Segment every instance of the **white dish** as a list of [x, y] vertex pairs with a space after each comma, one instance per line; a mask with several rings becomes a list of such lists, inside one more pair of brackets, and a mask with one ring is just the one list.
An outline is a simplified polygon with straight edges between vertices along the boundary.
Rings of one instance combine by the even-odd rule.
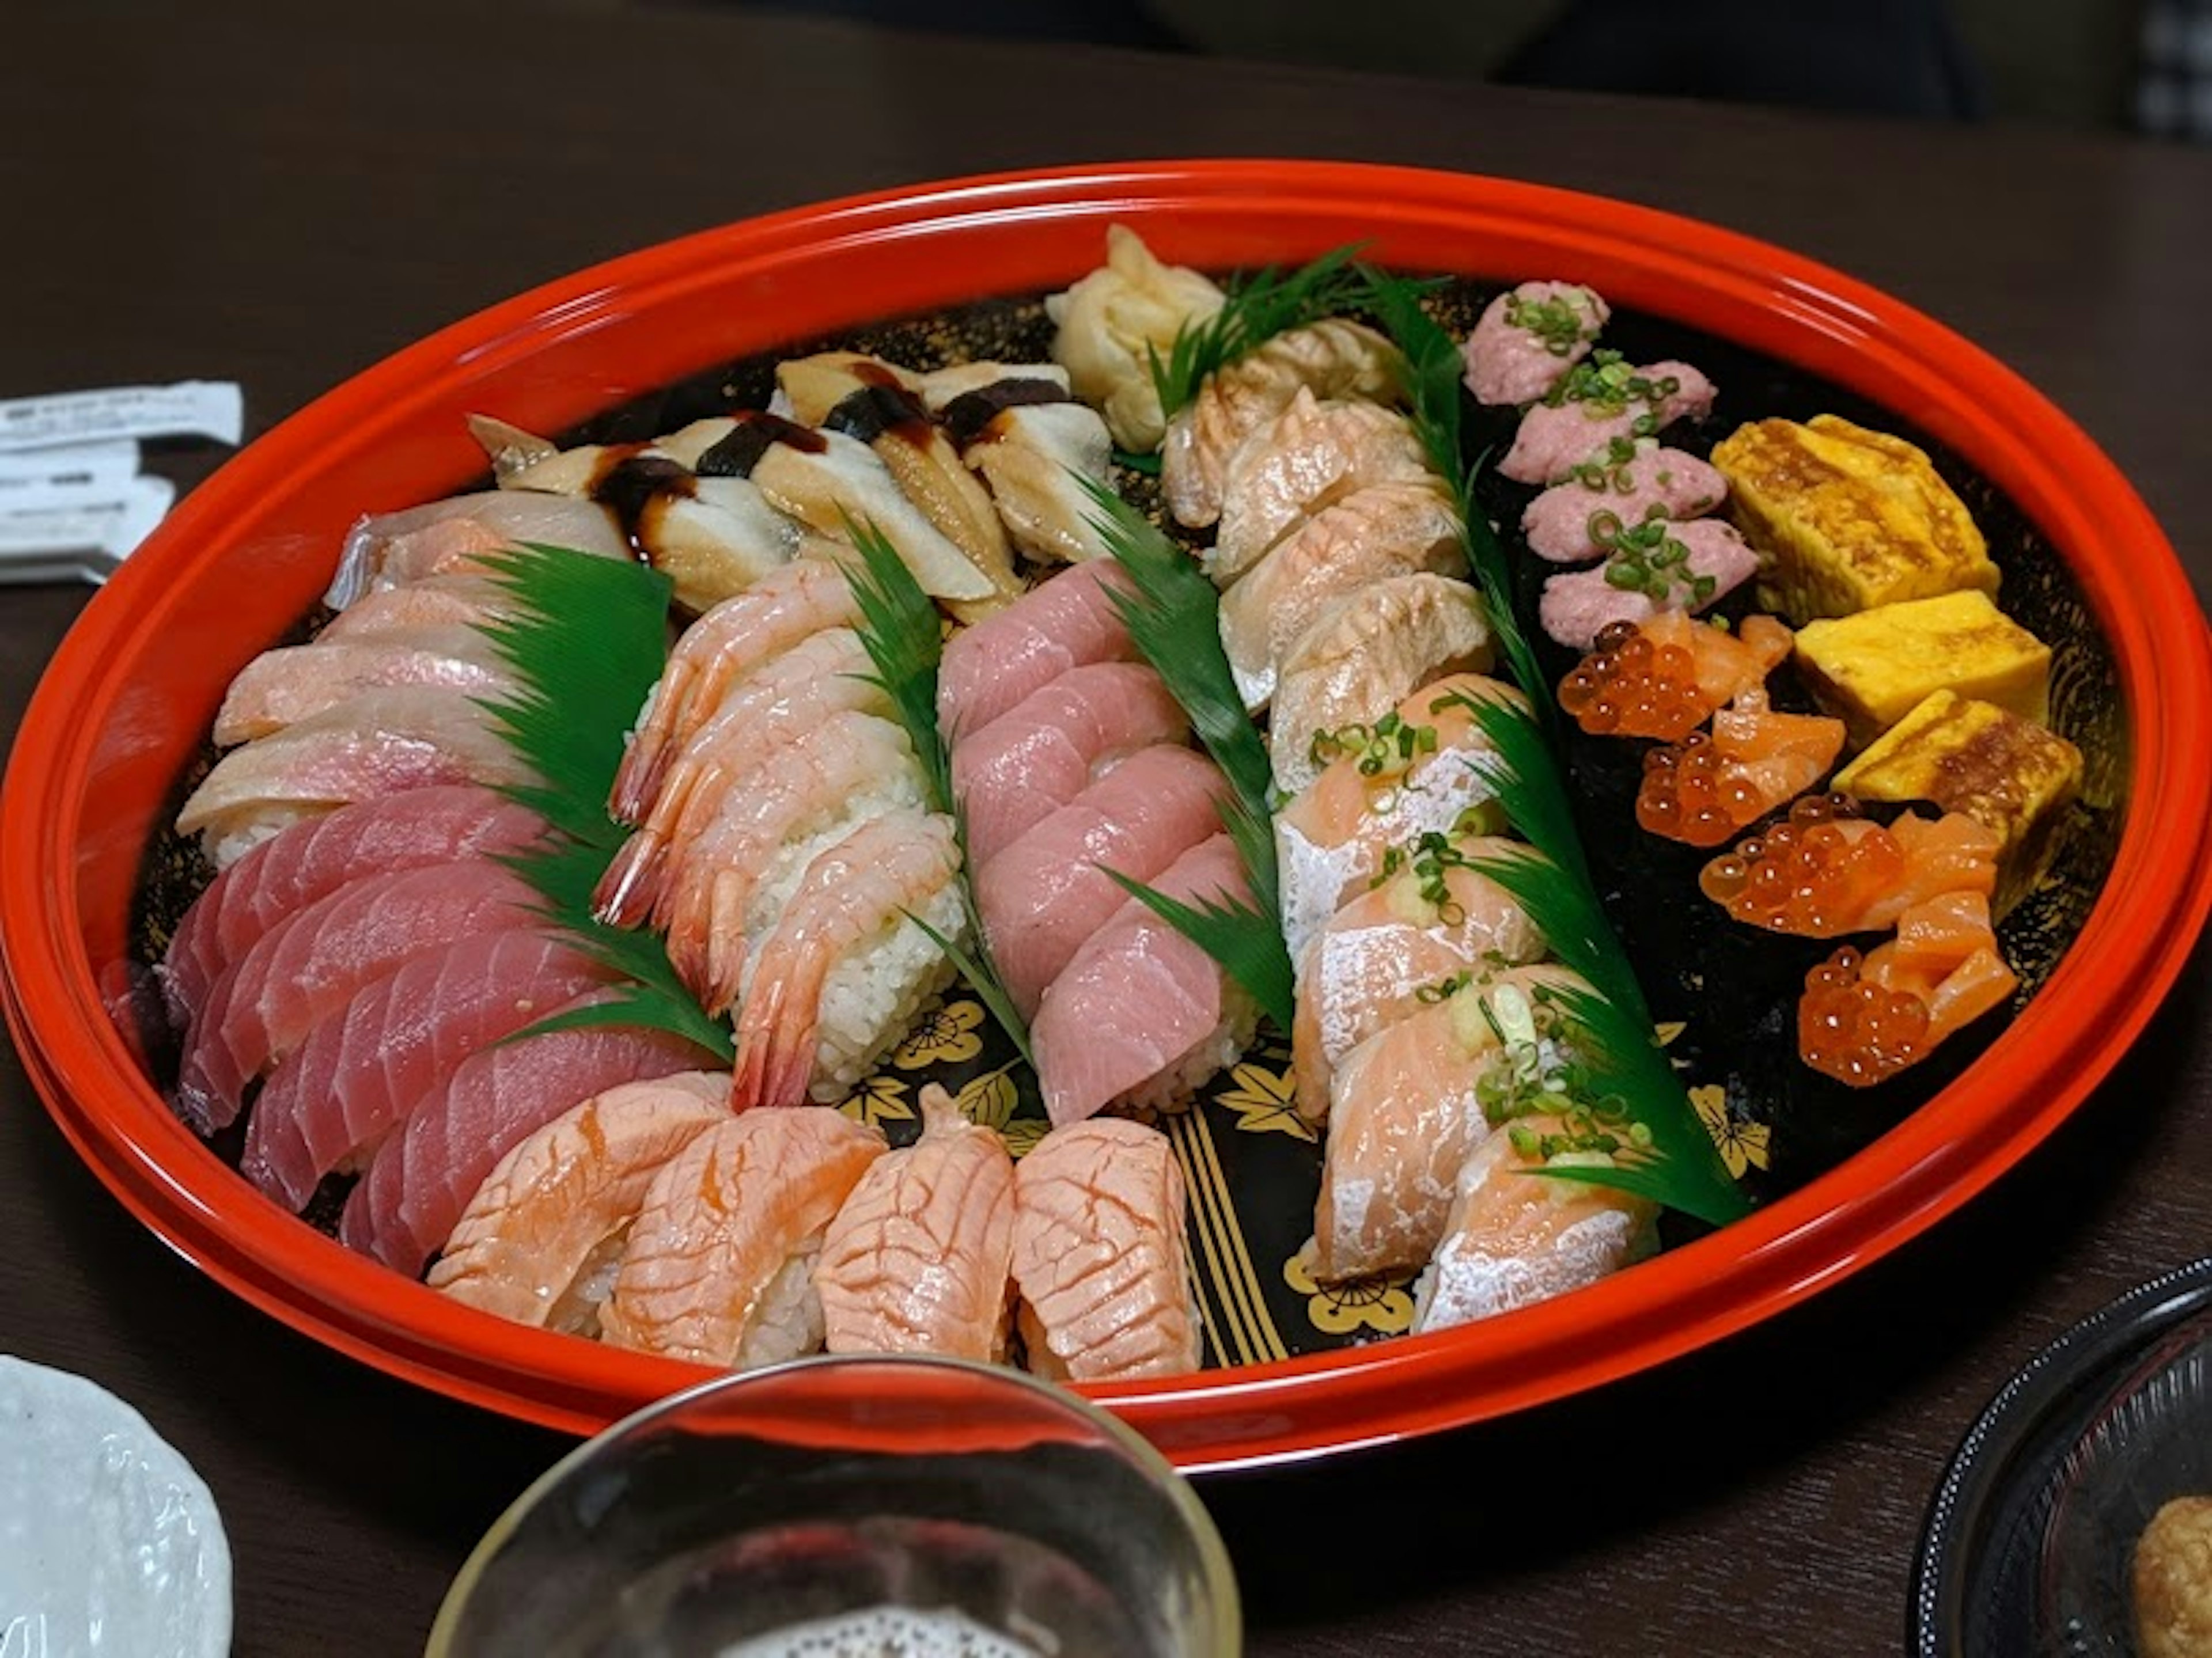
[[0, 1355], [0, 1658], [222, 1658], [230, 1649], [232, 1610], [229, 1548], [212, 1496], [190, 1465], [131, 1407], [88, 1380]]

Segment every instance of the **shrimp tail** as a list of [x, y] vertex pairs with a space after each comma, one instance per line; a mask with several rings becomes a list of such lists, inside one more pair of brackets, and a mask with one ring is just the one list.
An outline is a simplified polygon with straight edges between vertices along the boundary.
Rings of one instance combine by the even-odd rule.
[[679, 656], [670, 660], [652, 695], [649, 708], [633, 740], [627, 744], [610, 793], [609, 811], [619, 821], [634, 824], [643, 823], [656, 799], [690, 696], [690, 682], [696, 676], [692, 665]]
[[764, 959], [740, 1023], [732, 1096], [732, 1109], [742, 1111], [762, 1106], [804, 1105], [812, 1072], [818, 1025], [820, 993], [828, 963], [823, 953], [815, 950], [787, 974]]
[[693, 987], [709, 1012], [719, 1017], [738, 999], [748, 944], [744, 928], [744, 911], [750, 892], [750, 879], [737, 871], [720, 871], [714, 874], [708, 891], [702, 948], [698, 959], [700, 979]]
[[654, 913], [663, 890], [668, 853], [666, 840], [647, 827], [629, 835], [602, 874], [592, 893], [592, 914], [598, 920], [617, 927], [635, 928], [646, 922]]

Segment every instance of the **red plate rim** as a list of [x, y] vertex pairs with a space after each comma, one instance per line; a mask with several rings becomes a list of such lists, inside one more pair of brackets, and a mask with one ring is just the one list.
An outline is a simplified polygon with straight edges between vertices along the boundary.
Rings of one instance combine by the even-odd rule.
[[[1168, 257], [1219, 264], [1300, 258], [1373, 225], [1376, 258], [1494, 276], [1565, 275], [1595, 282], [1619, 304], [1708, 328], [1856, 390], [1941, 438], [2007, 492], [2066, 556], [2112, 645], [2134, 738], [2126, 825], [2106, 889], [2051, 981], [1991, 1049], [1925, 1107], [1836, 1169], [1736, 1224], [1566, 1297], [1461, 1329], [1172, 1381], [1085, 1388], [1190, 1472], [1285, 1461], [1498, 1417], [1644, 1369], [1766, 1318], [1893, 1250], [1981, 1191], [2076, 1109], [2140, 1031], [2180, 970], [2212, 905], [2212, 748], [2192, 738], [2212, 717], [2212, 645], [2190, 581], [2136, 493], [2085, 434], [2008, 367], [1922, 313], [1816, 262], [1709, 224], [1595, 196], [1470, 174], [1323, 161], [1195, 161], [1009, 173], [874, 193], [752, 219], [632, 253], [495, 306], [369, 367], [254, 442], [190, 496], [90, 605], [59, 648], [25, 715], [0, 802], [0, 1001], [27, 1072], [76, 1152], [135, 1216], [210, 1277], [292, 1327], [367, 1363], [455, 1398], [569, 1431], [588, 1432], [701, 1378], [701, 1370], [523, 1328], [463, 1307], [340, 1248], [253, 1191], [183, 1127], [146, 1081], [101, 1003], [75, 880], [91, 768], [132, 665], [156, 649], [174, 600], [249, 537], [256, 505], [334, 448], [397, 433], [464, 381], [831, 251], [940, 253], [983, 243], [1028, 258], [1036, 282], [999, 263], [988, 283], [959, 258], [901, 270], [907, 309], [1071, 278], [1093, 262], [1104, 222], [1130, 222]], [[576, 419], [623, 394], [597, 383], [565, 388]], [[734, 353], [640, 372], [638, 391]], [[471, 470], [457, 447], [451, 488]]]

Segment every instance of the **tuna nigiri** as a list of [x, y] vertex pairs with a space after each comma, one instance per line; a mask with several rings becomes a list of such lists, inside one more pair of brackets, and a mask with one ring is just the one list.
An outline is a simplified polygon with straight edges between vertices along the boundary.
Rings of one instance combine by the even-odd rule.
[[823, 1311], [825, 1346], [830, 1352], [923, 1352], [993, 1363], [1005, 1358], [1010, 1327], [1015, 1169], [997, 1133], [966, 1121], [943, 1089], [931, 1084], [921, 1091], [923, 1133], [912, 1145], [881, 1156], [866, 1169], [827, 1228], [812, 1276]]
[[1577, 562], [1601, 556], [1606, 550], [1598, 537], [1609, 537], [1624, 525], [1632, 529], [1656, 517], [1672, 520], [1690, 519], [1715, 510], [1727, 496], [1727, 483], [1715, 467], [1682, 451], [1653, 446], [1639, 446], [1623, 439], [1601, 463], [1592, 463], [1537, 495], [1522, 513], [1522, 528], [1530, 550], [1553, 562]]
[[1118, 910], [1127, 896], [1105, 871], [1149, 882], [1186, 851], [1220, 829], [1218, 805], [1227, 782], [1213, 762], [1188, 749], [1155, 745], [1130, 756], [1066, 805], [1036, 824], [979, 871], [974, 881], [977, 908], [991, 950], [1013, 1000], [1025, 1016], [1035, 1013], [1041, 996], [1082, 944]]
[[362, 877], [285, 919], [217, 979], [186, 1036], [175, 1099], [179, 1113], [205, 1133], [224, 1127], [236, 1116], [249, 1084], [301, 1043], [319, 1023], [339, 1012], [360, 991], [410, 958], [473, 933], [526, 925], [540, 900], [523, 879], [487, 859]]
[[[1044, 993], [1030, 1031], [1048, 1113], [1055, 1125], [1079, 1121], [1115, 1102], [1158, 1106], [1187, 1101], [1194, 1090], [1232, 1062], [1249, 1038], [1256, 1011], [1215, 961], [1147, 907], [1132, 897], [1083, 944]], [[1218, 834], [1181, 855], [1152, 884], [1160, 894], [1189, 904], [1252, 902], [1247, 872], [1229, 836]]]
[[250, 1181], [290, 1209], [302, 1209], [325, 1175], [356, 1167], [463, 1060], [606, 981], [611, 973], [561, 936], [527, 927], [479, 932], [410, 958], [317, 1025], [303, 1043], [273, 1070], [255, 1102], [240, 1168]]
[[[1639, 623], [1667, 609], [1699, 612], [1718, 602], [1758, 571], [1759, 557], [1730, 524], [1711, 519], [1665, 524], [1663, 535], [1641, 551], [1615, 551], [1604, 565], [1547, 577], [1539, 604], [1539, 617], [1546, 631], [1557, 643], [1589, 651], [1606, 629], [1620, 623]], [[1652, 520], [1644, 528], [1656, 534], [1662, 521]]]
[[1159, 1131], [1124, 1119], [1096, 1118], [1052, 1129], [1016, 1168], [1012, 1271], [1022, 1300], [1018, 1315], [1030, 1370], [1056, 1379], [1085, 1382], [1172, 1376], [1194, 1370], [1200, 1363], [1201, 1326], [1185, 1257], [1185, 1186], [1172, 1149]]
[[823, 1311], [811, 1278], [825, 1232], [862, 1176], [886, 1149], [882, 1134], [826, 1106], [744, 1114], [700, 1134], [654, 1177], [627, 1242], [613, 1292], [600, 1315], [604, 1338], [619, 1345], [726, 1369], [772, 1363], [815, 1350], [823, 1339]]
[[687, 1072], [617, 1086], [581, 1102], [511, 1148], [471, 1199], [429, 1272], [428, 1284], [453, 1298], [518, 1322], [587, 1335], [595, 1334], [623, 1247], [655, 1175], [702, 1133], [728, 1119], [726, 1072]]
[[295, 825], [256, 847], [216, 877], [181, 917], [158, 971], [175, 1023], [187, 1023], [221, 969], [240, 957], [276, 922], [359, 877], [524, 849], [546, 832], [541, 817], [479, 786], [459, 785], [413, 790], [348, 806]]
[[[707, 1056], [690, 1043], [665, 1033], [625, 1026], [594, 1026], [548, 1030], [483, 1049], [461, 1064], [416, 1105], [402, 1130], [388, 1136], [348, 1199], [339, 1225], [343, 1242], [412, 1277], [451, 1234], [470, 1201], [507, 1151], [580, 1102], [623, 1084], [696, 1068]], [[596, 990], [550, 1013], [568, 1012], [605, 996]]]
[[1141, 663], [1103, 662], [1070, 668], [955, 748], [951, 766], [953, 789], [965, 812], [969, 853], [979, 866], [1058, 808], [1066, 805], [1115, 762], [1143, 747], [1180, 742], [1188, 733], [1188, 719], [1158, 674]]

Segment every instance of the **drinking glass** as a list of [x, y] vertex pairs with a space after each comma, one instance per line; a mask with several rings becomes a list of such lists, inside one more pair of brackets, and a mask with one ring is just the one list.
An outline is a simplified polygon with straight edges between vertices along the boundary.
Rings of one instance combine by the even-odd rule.
[[935, 1357], [831, 1356], [732, 1374], [673, 1396], [619, 1423], [565, 1458], [525, 1493], [484, 1537], [450, 1589], [431, 1634], [426, 1658], [1233, 1658], [1242, 1649], [1235, 1579], [1218, 1535], [1193, 1491], [1136, 1432], [1069, 1391], [1015, 1370]]

